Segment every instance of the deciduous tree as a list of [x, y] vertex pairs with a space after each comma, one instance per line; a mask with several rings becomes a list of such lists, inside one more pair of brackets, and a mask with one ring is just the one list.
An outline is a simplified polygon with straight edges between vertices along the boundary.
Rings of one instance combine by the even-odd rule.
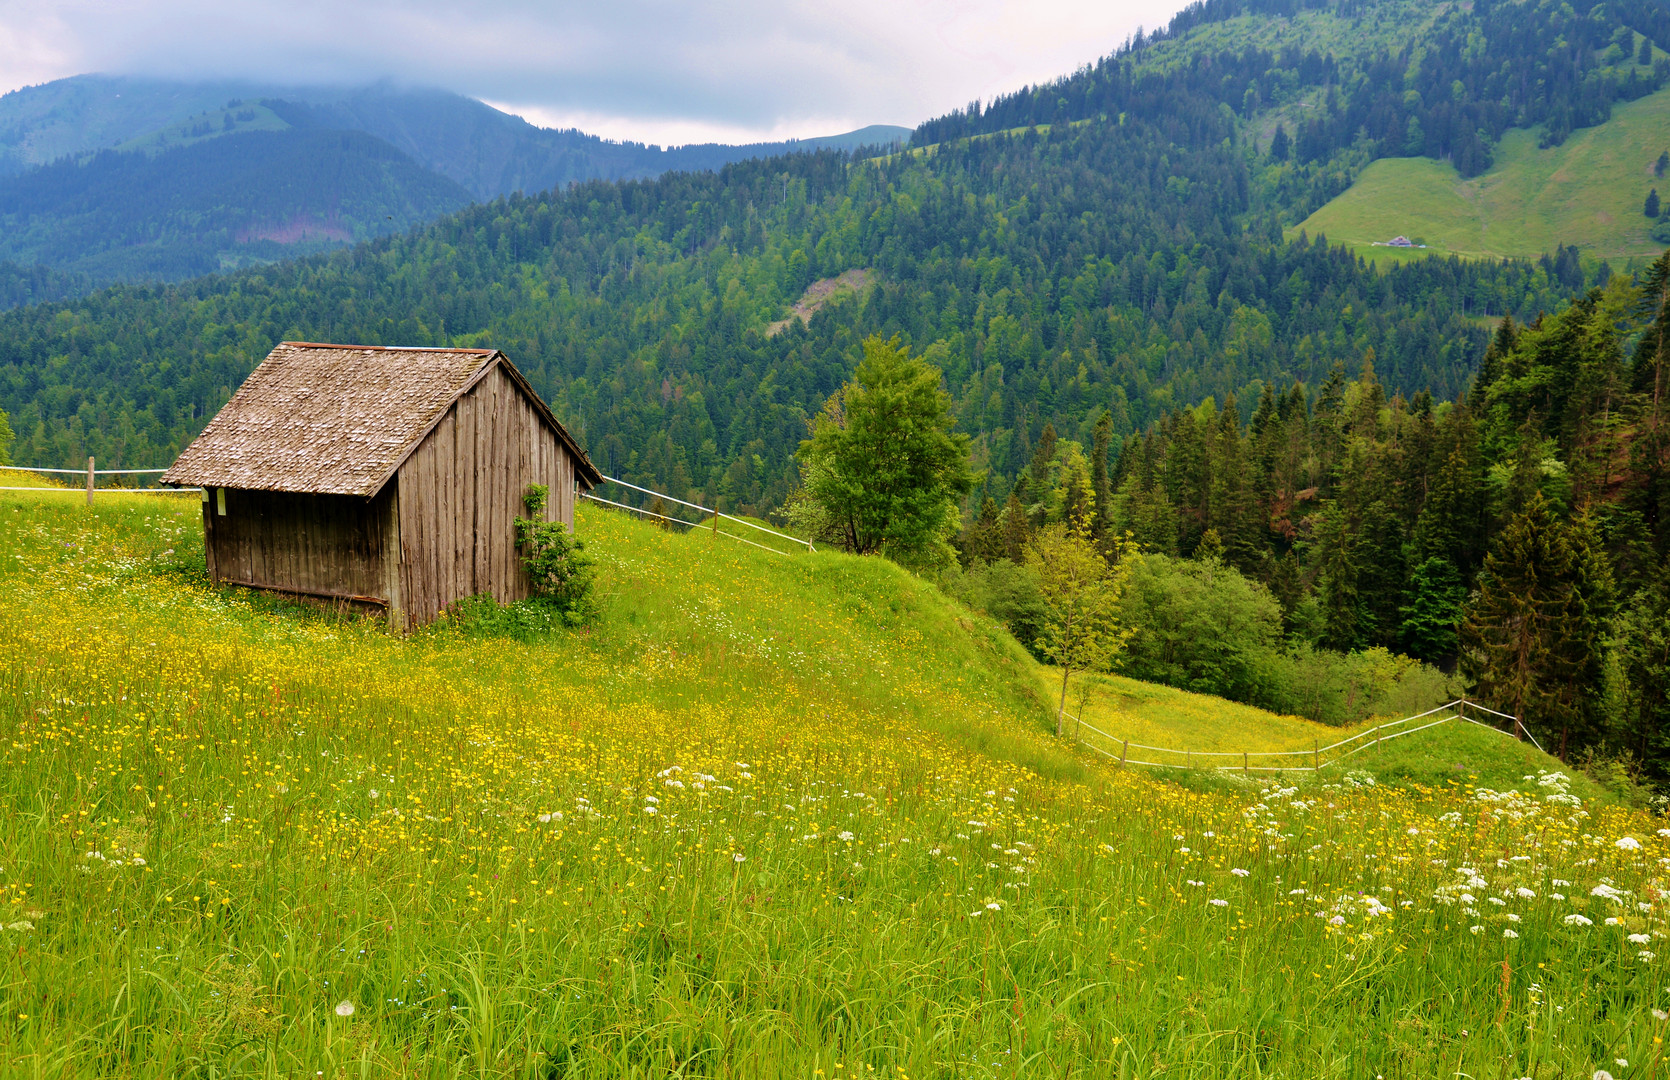
[[952, 433], [949, 397], [941, 387], [941, 371], [909, 353], [899, 342], [874, 336], [864, 342], [864, 356], [854, 379], [833, 396], [814, 422], [812, 437], [800, 444], [799, 455], [807, 501], [848, 550], [861, 554], [881, 552], [903, 561], [933, 560], [957, 529], [957, 502], [972, 489], [974, 479], [968, 466], [968, 436]]
[[1037, 575], [1040, 596], [1047, 613], [1039, 640], [1042, 653], [1062, 667], [1061, 694], [1057, 719], [1057, 735], [1062, 734], [1069, 679], [1074, 671], [1103, 670], [1124, 645], [1130, 634], [1118, 618], [1118, 605], [1129, 577], [1128, 545], [1121, 545], [1118, 559], [1111, 563], [1104, 557], [1090, 534], [1088, 519], [1047, 524], [1027, 545], [1027, 564]]

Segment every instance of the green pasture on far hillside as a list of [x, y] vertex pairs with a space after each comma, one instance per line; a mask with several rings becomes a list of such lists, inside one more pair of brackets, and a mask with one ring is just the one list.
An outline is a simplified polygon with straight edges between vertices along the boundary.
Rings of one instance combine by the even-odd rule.
[[[1648, 192], [1655, 187], [1670, 198], [1670, 176], [1655, 178], [1652, 165], [1670, 145], [1670, 89], [1635, 101], [1616, 106], [1608, 123], [1573, 132], [1561, 146], [1539, 149], [1536, 130], [1511, 129], [1496, 147], [1493, 167], [1478, 177], [1463, 180], [1449, 163], [1426, 158], [1384, 158], [1366, 167], [1353, 186], [1289, 230], [1348, 244], [1367, 259], [1401, 261], [1430, 254], [1496, 258], [1535, 258], [1564, 244], [1577, 246], [1585, 257], [1610, 259], [1618, 266], [1655, 257], [1665, 248], [1650, 237], [1654, 222], [1641, 212]], [[1424, 253], [1372, 246], [1401, 235], [1428, 245]]]

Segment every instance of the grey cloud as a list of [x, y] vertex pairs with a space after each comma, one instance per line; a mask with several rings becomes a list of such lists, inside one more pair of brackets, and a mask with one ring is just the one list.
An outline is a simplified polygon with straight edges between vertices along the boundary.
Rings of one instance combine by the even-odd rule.
[[1062, 73], [1107, 51], [1137, 24], [1163, 22], [1174, 3], [1113, 6], [1078, 0], [914, 0], [848, 0], [843, 4], [746, 0], [701, 5], [652, 0], [599, 4], [494, 0], [469, 7], [432, 0], [362, 3], [313, 0], [173, 0], [31, 3], [0, 0], [0, 63], [17, 66], [20, 49], [65, 75], [88, 71], [186, 77], [242, 78], [267, 82], [352, 84], [390, 77], [554, 113], [692, 120], [761, 132], [812, 119], [912, 123], [969, 99]]

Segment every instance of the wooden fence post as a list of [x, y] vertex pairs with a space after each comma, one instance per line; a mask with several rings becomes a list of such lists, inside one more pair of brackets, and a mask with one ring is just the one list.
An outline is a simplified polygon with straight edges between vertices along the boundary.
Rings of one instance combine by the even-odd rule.
[[1127, 760], [1129, 743], [1127, 738], [1126, 740], [1122, 740], [1122, 751], [1120, 759], [1121, 766], [1125, 765]]
[[1320, 767], [1319, 754], [1319, 740], [1313, 737], [1313, 772], [1319, 772]]
[[94, 496], [95, 474], [95, 460], [93, 456], [89, 456], [87, 461], [86, 482], [86, 499], [89, 506], [93, 505]]
[[1244, 776], [1250, 776], [1249, 753], [1244, 751], [1243, 756], [1243, 766]]
[[716, 543], [719, 515], [718, 511], [714, 510], [711, 522], [712, 537], [711, 538], [712, 542]]

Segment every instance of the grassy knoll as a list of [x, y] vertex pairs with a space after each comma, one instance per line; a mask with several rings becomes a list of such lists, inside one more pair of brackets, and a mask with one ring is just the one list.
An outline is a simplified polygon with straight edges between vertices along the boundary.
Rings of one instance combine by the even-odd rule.
[[[1352, 727], [1333, 727], [1300, 717], [1276, 714], [1224, 699], [1117, 676], [1090, 676], [1079, 681], [1069, 697], [1069, 712], [1116, 740], [1112, 742], [1084, 732], [1085, 741], [1116, 754], [1121, 751], [1118, 740], [1196, 754], [1313, 751], [1401, 716], [1380, 717]], [[1379, 782], [1411, 788], [1442, 787], [1452, 780], [1490, 788], [1513, 787], [1526, 775], [1557, 768], [1559, 763], [1529, 744], [1473, 725], [1452, 723], [1373, 744], [1361, 740], [1340, 749], [1360, 748], [1335, 769], [1367, 772]], [[1205, 768], [1235, 767], [1235, 758], [1189, 758], [1179, 753], [1132, 752], [1133, 757], [1166, 765], [1192, 765]], [[1611, 800], [1616, 795], [1580, 773], [1572, 777], [1569, 790], [1586, 799]], [[1312, 762], [1309, 754], [1291, 758], [1249, 759], [1251, 765], [1305, 766]], [[1284, 781], [1308, 787], [1314, 778], [1299, 774]], [[1059, 669], [1050, 670], [1048, 681], [1058, 687]], [[1338, 779], [1325, 771], [1319, 780]], [[1314, 760], [1333, 760], [1334, 752]]]
[[[1354, 185], [1289, 232], [1325, 233], [1331, 241], [1345, 242], [1372, 259], [1404, 260], [1430, 254], [1495, 257], [1536, 257], [1562, 243], [1576, 245], [1588, 256], [1619, 261], [1655, 257], [1664, 247], [1650, 239], [1652, 223], [1641, 211], [1650, 187], [1670, 195], [1670, 178], [1656, 179], [1650, 167], [1670, 144], [1670, 94], [1669, 90], [1616, 107], [1609, 123], [1574, 132], [1563, 145], [1539, 150], [1534, 130], [1511, 130], [1499, 143], [1492, 168], [1477, 178], [1462, 180], [1451, 165], [1426, 158], [1388, 158], [1370, 164]], [[1430, 245], [1425, 253], [1396, 252], [1370, 245], [1402, 234]]]
[[1478, 790], [1464, 777], [1414, 788], [1234, 785], [1205, 793], [1104, 767], [1049, 738], [1037, 671], [1008, 637], [886, 563], [823, 553], [789, 558], [581, 507], [580, 526], [599, 562], [604, 614], [589, 631], [542, 630], [530, 615], [509, 635], [461, 623], [393, 641], [370, 623], [337, 620], [203, 582], [196, 505], [188, 499], [110, 495], [91, 510], [62, 495], [0, 496], [0, 1073], [25, 1076], [838, 1077], [1584, 1075], [1621, 1057], [1649, 1076], [1666, 1026], [1649, 1009], [1667, 1000], [1658, 898], [1667, 845], [1646, 813], [1573, 801], [1533, 782], [1517, 795]]

